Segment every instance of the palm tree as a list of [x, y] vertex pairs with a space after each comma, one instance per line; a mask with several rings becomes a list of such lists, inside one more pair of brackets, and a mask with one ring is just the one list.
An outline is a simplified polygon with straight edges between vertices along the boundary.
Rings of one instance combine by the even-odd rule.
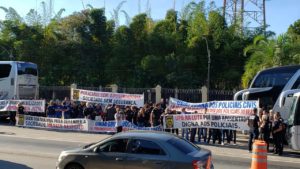
[[279, 57], [281, 51], [280, 44], [274, 39], [269, 40], [267, 39], [262, 35], [256, 37], [255, 38], [252, 45], [247, 46], [244, 50], [244, 54], [245, 56], [250, 55], [250, 57], [246, 63], [245, 67], [245, 71], [242, 77], [242, 85], [243, 87], [247, 87], [250, 81], [255, 75], [258, 71], [271, 67], [281, 65], [281, 60], [280, 58], [276, 58], [275, 56]]
[[13, 20], [22, 21], [23, 19], [17, 12], [14, 8], [10, 7], [8, 8], [1, 6], [0, 5], [0, 9], [2, 9], [6, 14], [5, 18], [7, 19], [5, 20]]
[[60, 20], [62, 15], [62, 14], [65, 10], [66, 9], [62, 8], [56, 13], [54, 11], [54, 0], [49, 0], [49, 5], [47, 5], [47, 3], [45, 1], [41, 2], [41, 4], [43, 11], [42, 15], [43, 21], [43, 25], [45, 26], [49, 23], [50, 23], [51, 20]]
[[119, 13], [122, 7], [126, 2], [125, 0], [123, 2], [122, 0], [114, 10], [113, 8], [113, 13], [111, 13], [113, 19], [115, 23], [116, 27], [119, 27]]

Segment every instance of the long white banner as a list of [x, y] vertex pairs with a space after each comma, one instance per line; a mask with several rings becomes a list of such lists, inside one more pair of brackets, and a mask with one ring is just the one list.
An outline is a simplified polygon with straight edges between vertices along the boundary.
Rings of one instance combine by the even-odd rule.
[[[64, 130], [77, 131], [98, 132], [116, 132], [115, 123], [115, 121], [100, 121], [85, 119], [65, 119], [55, 118], [41, 117], [25, 115], [18, 115], [17, 121], [17, 125], [32, 128], [43, 128], [47, 129]], [[161, 126], [151, 127], [139, 127], [128, 121], [122, 121], [123, 131], [134, 130], [152, 130], [161, 131], [162, 127]]]
[[23, 111], [28, 112], [45, 112], [45, 100], [0, 100], [0, 111], [17, 111], [17, 104], [21, 102], [24, 107], [25, 110]]
[[103, 104], [107, 104], [126, 105], [134, 105], [138, 107], [143, 107], [144, 105], [144, 95], [142, 94], [132, 94], [120, 93], [104, 92], [92, 91], [88, 90], [72, 89], [71, 93], [72, 100], [78, 101], [93, 102]]
[[170, 98], [169, 103], [169, 109], [174, 110], [181, 112], [184, 107], [189, 114], [171, 115], [164, 117], [164, 128], [199, 128], [203, 127], [208, 128], [224, 129], [241, 130], [248, 130], [249, 128], [247, 124], [247, 120], [250, 115], [253, 114], [253, 109], [258, 108], [259, 102], [257, 101], [214, 101], [202, 103], [193, 103], [187, 102], [173, 98]]
[[179, 112], [184, 108], [185, 108], [187, 112], [196, 113], [194, 112], [201, 113], [211, 114], [220, 115], [231, 115], [244, 116], [248, 116], [252, 114], [253, 107], [254, 108], [258, 108], [259, 103], [257, 102], [259, 101], [215, 101], [200, 103], [193, 103], [187, 102], [173, 98], [170, 98], [169, 101], [169, 106], [168, 104], [169, 109], [179, 111]]
[[26, 116], [21, 115], [20, 117], [19, 115], [18, 123], [16, 123], [20, 126], [36, 128], [56, 129], [61, 130], [81, 131], [87, 131], [88, 129], [88, 120], [86, 119], [65, 119], [53, 118], [41, 117], [25, 115]]

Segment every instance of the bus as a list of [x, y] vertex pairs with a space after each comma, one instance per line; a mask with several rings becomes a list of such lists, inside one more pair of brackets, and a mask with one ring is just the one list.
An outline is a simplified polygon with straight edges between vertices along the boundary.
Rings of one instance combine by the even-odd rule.
[[[291, 114], [290, 111], [293, 106], [294, 102], [292, 97], [286, 97], [292, 95], [300, 90], [300, 65], [295, 65], [293, 66], [285, 66], [266, 69], [257, 73], [257, 74], [252, 81], [248, 89], [242, 90], [237, 92], [234, 96], [234, 100], [259, 100], [259, 107], [266, 109], [271, 109], [275, 112], [280, 112], [283, 119], [286, 123], [290, 118]], [[288, 133], [291, 132], [291, 125], [288, 129]], [[295, 138], [294, 136], [289, 138]], [[294, 147], [295, 149], [298, 147]]]
[[0, 61], [0, 100], [17, 99], [37, 99], [38, 97], [38, 90], [39, 86], [38, 81], [38, 72], [37, 65], [33, 63], [29, 62], [15, 61]]
[[280, 107], [284, 107], [287, 109], [288, 115], [287, 123], [288, 125], [288, 132], [287, 139], [289, 143], [290, 146], [295, 150], [300, 150], [300, 89], [295, 89], [297, 90], [290, 90], [285, 92], [280, 95]]

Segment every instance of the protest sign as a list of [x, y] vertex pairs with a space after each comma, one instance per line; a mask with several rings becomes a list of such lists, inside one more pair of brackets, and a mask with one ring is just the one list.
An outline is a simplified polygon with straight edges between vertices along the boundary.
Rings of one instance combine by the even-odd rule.
[[72, 89], [71, 94], [72, 92], [72, 100], [78, 101], [93, 102], [103, 104], [110, 104], [123, 105], [125, 106], [130, 105], [128, 106], [133, 105], [139, 107], [143, 107], [144, 105], [144, 95], [142, 94], [132, 94], [120, 93], [104, 92], [92, 91], [88, 90]]
[[[28, 127], [33, 128], [40, 128], [53, 129], [62, 130], [77, 131], [98, 132], [116, 132], [115, 129], [115, 121], [98, 121], [86, 119], [65, 119], [55, 118], [41, 117], [25, 115], [25, 116], [22, 115], [18, 120], [17, 125], [20, 126]], [[161, 126], [151, 127], [139, 127], [128, 121], [122, 121], [123, 131], [134, 130], [150, 130], [161, 131], [162, 127]]]
[[248, 127], [246, 122], [248, 117], [246, 116], [242, 116], [222, 115], [200, 114], [183, 114], [181, 115], [175, 115], [165, 116], [164, 119], [165, 123], [164, 128], [202, 128], [200, 127], [209, 128], [221, 129], [238, 130], [248, 130]]
[[224, 115], [232, 115], [243, 116], [247, 116], [251, 115], [253, 108], [257, 108], [259, 104], [258, 105], [258, 101], [215, 101], [200, 103], [193, 103], [187, 102], [173, 98], [170, 98], [168, 108], [172, 110], [181, 111], [183, 107], [184, 108], [185, 108], [187, 112], [190, 112], [195, 113], [193, 112], [209, 114]]
[[40, 128], [55, 129], [62, 130], [81, 131], [87, 131], [88, 127], [88, 120], [84, 119], [67, 119], [51, 118], [43, 117], [31, 116], [25, 115], [24, 122], [24, 127]]
[[23, 105], [25, 109], [24, 111], [27, 112], [45, 112], [45, 100], [0, 100], [0, 111], [17, 111], [17, 104], [21, 102]]
[[[115, 121], [89, 121], [92, 123], [89, 127], [89, 131], [94, 132], [116, 132], [115, 125]], [[122, 131], [135, 130], [150, 130], [161, 131], [162, 129], [162, 127], [161, 126], [151, 127], [139, 127], [128, 121], [123, 121], [122, 123], [122, 127], [123, 127]]]

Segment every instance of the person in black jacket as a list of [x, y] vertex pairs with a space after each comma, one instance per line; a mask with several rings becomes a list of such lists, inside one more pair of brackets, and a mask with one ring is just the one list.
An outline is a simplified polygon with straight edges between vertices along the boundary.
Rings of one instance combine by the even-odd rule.
[[257, 114], [257, 108], [254, 108], [253, 110], [253, 114], [250, 116], [249, 117], [247, 121], [249, 128], [249, 132], [248, 149], [250, 153], [252, 150], [252, 145], [253, 139], [258, 139], [259, 131], [259, 118]]
[[272, 131], [273, 135], [274, 143], [274, 154], [282, 155], [283, 151], [283, 136], [284, 138], [283, 132], [284, 134], [283, 120], [279, 112], [276, 112], [274, 115], [274, 119]]
[[87, 119], [95, 120], [95, 114], [94, 109], [91, 104], [87, 102], [86, 105], [86, 106], [83, 111], [84, 117]]

